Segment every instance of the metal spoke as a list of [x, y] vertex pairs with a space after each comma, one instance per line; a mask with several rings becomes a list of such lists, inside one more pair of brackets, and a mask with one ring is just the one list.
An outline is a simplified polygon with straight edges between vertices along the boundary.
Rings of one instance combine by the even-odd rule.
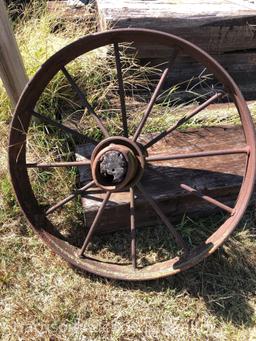
[[61, 130], [66, 132], [80, 139], [80, 140], [89, 142], [95, 144], [97, 144], [98, 143], [94, 140], [68, 127], [62, 124], [43, 115], [33, 110], [32, 109], [31, 114], [38, 119], [43, 122], [51, 125], [60, 129]]
[[95, 230], [104, 210], [107, 203], [110, 197], [111, 193], [112, 192], [108, 191], [97, 213], [91, 226], [84, 242], [82, 247], [79, 253], [79, 257], [82, 257], [86, 248], [91, 240], [92, 237]]
[[140, 134], [143, 128], [152, 109], [158, 95], [163, 85], [170, 70], [174, 63], [179, 51], [177, 50], [179, 49], [175, 49], [175, 50], [172, 57], [169, 62], [167, 67], [162, 74], [160, 79], [156, 87], [148, 105], [145, 112], [137, 129], [133, 137], [133, 141], [136, 141]]
[[178, 246], [182, 248], [186, 253], [187, 251], [187, 246], [185, 242], [178, 231], [177, 231], [163, 212], [157, 204], [152, 198], [145, 190], [141, 184], [142, 183], [138, 183], [136, 186], [143, 195], [148, 202], [149, 203], [160, 218], [162, 221], [166, 226], [167, 227], [174, 238]]
[[136, 235], [135, 220], [134, 201], [134, 190], [131, 186], [130, 189], [130, 218], [131, 236], [131, 257], [132, 263], [134, 270], [137, 266], [136, 251]]
[[159, 134], [146, 144], [145, 147], [146, 149], [150, 147], [163, 138], [169, 134], [180, 126], [186, 122], [194, 116], [200, 112], [208, 106], [217, 99], [224, 96], [225, 94], [222, 92], [220, 92], [215, 94], [203, 103], [196, 108], [189, 114], [186, 116], [185, 116], [175, 123], [173, 126]]
[[92, 181], [90, 182], [84, 186], [78, 189], [73, 193], [68, 196], [56, 204], [51, 207], [46, 211], [46, 215], [48, 215], [53, 212], [62, 207], [67, 203], [76, 197], [80, 194], [85, 191], [91, 187], [95, 184], [94, 181]]
[[83, 107], [87, 108], [88, 112], [92, 115], [102, 132], [105, 137], [109, 137], [109, 134], [103, 123], [92, 107], [89, 103], [85, 95], [80, 89], [74, 80], [65, 67], [62, 67], [61, 69], [63, 73], [69, 82], [74, 91], [76, 92], [80, 99], [82, 103]]
[[185, 159], [203, 157], [207, 157], [223, 155], [241, 154], [243, 153], [248, 154], [249, 152], [249, 146], [247, 146], [243, 148], [230, 149], [218, 150], [199, 152], [197, 152], [185, 154], [161, 154], [153, 155], [146, 157], [146, 161], [149, 162], [159, 161], [174, 160]]
[[116, 65], [117, 72], [117, 76], [119, 89], [119, 93], [121, 108], [122, 117], [123, 129], [123, 133], [125, 137], [128, 137], [128, 132], [127, 117], [125, 99], [124, 85], [123, 81], [122, 70], [120, 58], [119, 47], [118, 43], [114, 43], [114, 49]]
[[180, 187], [192, 194], [214, 205], [231, 214], [231, 216], [234, 212], [234, 209], [222, 203], [217, 200], [210, 197], [211, 196], [204, 195], [204, 194], [189, 186], [185, 184], [181, 184]]
[[26, 164], [28, 168], [42, 168], [59, 167], [76, 167], [81, 166], [90, 165], [90, 160], [82, 160], [84, 161], [80, 161], [62, 162], [58, 162], [44, 163], [34, 162], [30, 162]]

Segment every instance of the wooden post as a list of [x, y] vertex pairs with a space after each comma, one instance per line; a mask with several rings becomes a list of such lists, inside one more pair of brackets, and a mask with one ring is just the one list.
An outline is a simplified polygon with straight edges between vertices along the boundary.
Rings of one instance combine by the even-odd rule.
[[0, 76], [3, 82], [5, 88], [14, 108], [28, 80], [19, 50], [13, 33], [10, 25], [7, 12], [5, 7], [4, 0], [0, 0]]

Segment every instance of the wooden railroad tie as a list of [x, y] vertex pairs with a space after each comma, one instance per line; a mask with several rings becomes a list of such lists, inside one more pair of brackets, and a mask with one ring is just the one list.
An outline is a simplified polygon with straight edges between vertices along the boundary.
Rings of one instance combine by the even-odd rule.
[[[150, 167], [146, 170], [142, 183], [147, 191], [158, 203], [166, 214], [170, 217], [171, 221], [178, 221], [184, 214], [192, 217], [208, 215], [212, 211], [221, 211], [218, 207], [204, 200], [200, 195], [206, 195], [219, 201], [228, 207], [233, 207], [240, 188], [245, 168], [246, 154], [228, 155], [195, 158], [170, 161], [152, 162]], [[150, 155], [168, 153], [178, 154], [236, 148], [241, 148], [245, 143], [242, 129], [238, 126], [235, 127], [208, 127], [175, 132], [154, 146], [150, 151]], [[129, 228], [129, 190], [112, 194], [98, 228], [99, 232], [109, 232], [124, 228]], [[90, 226], [104, 197], [104, 193], [97, 188], [92, 188], [82, 198], [86, 227]], [[149, 226], [159, 221], [149, 205], [138, 192], [135, 199], [136, 221], [136, 226]], [[91, 144], [77, 146], [77, 159], [89, 158], [93, 148]], [[90, 166], [79, 167], [81, 184], [88, 182], [91, 177]], [[151, 136], [143, 137], [142, 142], [146, 142]], [[191, 192], [191, 188], [197, 191]]]

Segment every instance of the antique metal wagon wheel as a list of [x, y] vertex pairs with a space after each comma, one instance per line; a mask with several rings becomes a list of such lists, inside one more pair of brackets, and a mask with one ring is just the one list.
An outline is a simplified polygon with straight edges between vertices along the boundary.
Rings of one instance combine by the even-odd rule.
[[[92, 273], [110, 278], [126, 280], [145, 280], [164, 277], [183, 271], [198, 263], [216, 250], [232, 232], [243, 215], [250, 199], [253, 190], [255, 174], [255, 140], [253, 124], [245, 101], [238, 87], [224, 69], [212, 58], [206, 53], [194, 45], [176, 36], [151, 30], [135, 29], [120, 29], [86, 36], [67, 46], [51, 57], [39, 70], [26, 87], [17, 105], [11, 126], [9, 144], [9, 164], [11, 177], [16, 196], [23, 211], [34, 229], [52, 250], [74, 266]], [[247, 158], [244, 176], [240, 191], [234, 207], [229, 207], [209, 197], [204, 198], [230, 214], [221, 226], [200, 245], [192, 250], [189, 249], [181, 235], [170, 222], [159, 206], [146, 191], [141, 182], [145, 168], [149, 163], [164, 160], [176, 160], [180, 158], [194, 158], [208, 156], [227, 155], [244, 154]], [[168, 129], [155, 135], [153, 139], [143, 146], [138, 140], [161, 88], [175, 60], [175, 52], [169, 64], [164, 70], [149, 102], [146, 111], [132, 137], [128, 128], [125, 106], [125, 98], [122, 80], [122, 71], [119, 48], [120, 44], [126, 43], [145, 44], [153, 41], [175, 51], [182, 51], [207, 67], [223, 86], [223, 91], [216, 92], [189, 114]], [[74, 136], [78, 136], [88, 141], [87, 137], [69, 127], [65, 126], [61, 123], [35, 111], [35, 107], [41, 94], [54, 75], [61, 70], [102, 132], [103, 138], [96, 146], [89, 161], [92, 171], [92, 180], [56, 204], [45, 210], [38, 202], [32, 189], [28, 173], [28, 167], [61, 167], [80, 166], [88, 162], [79, 161], [57, 162], [47, 165], [27, 162], [26, 157], [27, 132], [33, 116], [43, 122]], [[219, 98], [227, 94], [231, 97], [239, 113], [246, 143], [239, 148], [193, 153], [183, 155], [173, 154], [148, 156], [147, 149]], [[79, 89], [72, 76], [67, 70], [66, 65], [79, 56], [95, 49], [107, 45], [114, 46], [121, 107], [120, 114], [122, 116], [123, 132], [122, 136], [110, 136], [103, 121], [90, 104], [85, 96]], [[95, 230], [113, 191], [130, 190], [131, 263], [127, 265], [112, 264], [87, 257], [86, 250], [94, 235]], [[152, 207], [163, 223], [169, 230], [171, 236], [182, 251], [173, 258], [165, 261], [143, 267], [136, 266], [136, 240], [135, 236], [136, 216], [136, 202], [133, 197], [135, 189], [141, 193]], [[51, 213], [59, 209], [65, 209], [65, 204], [91, 188], [94, 184], [105, 191], [105, 197], [85, 238], [81, 243], [82, 247], [78, 248], [70, 243], [59, 233], [50, 220]], [[185, 190], [192, 190], [184, 185]]]

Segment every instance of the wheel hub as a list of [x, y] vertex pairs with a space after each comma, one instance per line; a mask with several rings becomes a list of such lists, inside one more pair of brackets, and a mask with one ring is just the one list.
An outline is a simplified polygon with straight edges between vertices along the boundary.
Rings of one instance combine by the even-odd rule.
[[122, 153], [118, 151], [114, 150], [105, 152], [100, 159], [100, 172], [101, 176], [105, 178], [107, 183], [108, 182], [109, 182], [113, 184], [120, 184], [124, 179], [127, 173], [128, 168], [128, 164], [127, 161]]
[[122, 189], [138, 182], [141, 177], [144, 166], [144, 156], [143, 156], [139, 146], [131, 141], [127, 138], [119, 137], [114, 138], [109, 138], [101, 142], [95, 149], [92, 156], [92, 175], [96, 185], [106, 190], [113, 191]]

